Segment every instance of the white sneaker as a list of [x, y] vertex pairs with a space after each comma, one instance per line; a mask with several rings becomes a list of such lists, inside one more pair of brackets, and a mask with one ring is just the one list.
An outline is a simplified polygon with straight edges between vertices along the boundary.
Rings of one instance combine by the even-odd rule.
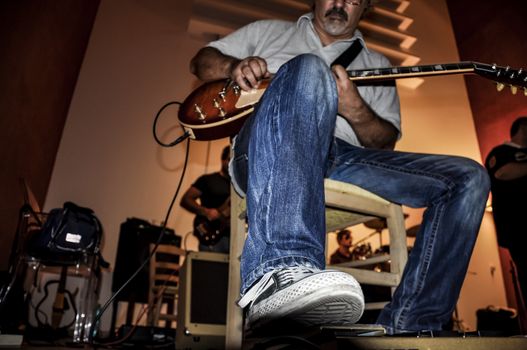
[[269, 272], [247, 291], [238, 303], [241, 308], [247, 307], [246, 324], [247, 328], [258, 328], [274, 320], [289, 321], [305, 326], [324, 325], [347, 325], [356, 323], [360, 318], [364, 310], [364, 297], [359, 283], [349, 274], [335, 270], [322, 270], [304, 267], [291, 267]]

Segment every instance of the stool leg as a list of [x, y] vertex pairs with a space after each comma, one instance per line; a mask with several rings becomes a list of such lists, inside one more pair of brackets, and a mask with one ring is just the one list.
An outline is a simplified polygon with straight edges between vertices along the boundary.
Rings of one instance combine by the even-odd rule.
[[[390, 257], [391, 261], [390, 268], [390, 272], [398, 274], [398, 284], [402, 278], [403, 271], [408, 259], [408, 254], [406, 240], [406, 231], [404, 223], [404, 217], [401, 206], [396, 204], [390, 204], [389, 210], [390, 214], [387, 220], [387, 224], [390, 237]], [[392, 295], [396, 288], [392, 287]]]
[[243, 211], [243, 199], [241, 199], [231, 186], [231, 232], [229, 262], [229, 280], [228, 285], [226, 329], [225, 349], [242, 349], [243, 327], [243, 314], [242, 309], [237, 306], [236, 302], [239, 297], [241, 283], [240, 270], [240, 259], [245, 239], [245, 220], [239, 218]]

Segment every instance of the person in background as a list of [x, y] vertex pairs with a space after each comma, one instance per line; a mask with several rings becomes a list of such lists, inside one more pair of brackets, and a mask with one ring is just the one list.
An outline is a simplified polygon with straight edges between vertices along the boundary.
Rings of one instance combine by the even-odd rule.
[[221, 166], [220, 171], [200, 176], [184, 194], [179, 204], [187, 210], [196, 215], [193, 225], [194, 227], [194, 235], [199, 239], [199, 250], [223, 253], [228, 253], [230, 245], [230, 177], [228, 171], [228, 167], [230, 156], [230, 150], [228, 145], [223, 150], [221, 156]]
[[337, 264], [351, 261], [353, 260], [353, 256], [350, 250], [353, 242], [351, 234], [351, 230], [346, 229], [338, 232], [336, 238], [338, 244], [338, 248], [335, 251], [330, 257], [330, 264]]
[[524, 305], [527, 300], [527, 259], [525, 255], [525, 250], [527, 246], [527, 115], [517, 118], [512, 124], [510, 130], [510, 141], [504, 143], [493, 148], [487, 157], [485, 164], [491, 178], [492, 205], [493, 213], [499, 246], [508, 249], [516, 267], [519, 285], [521, 289]]

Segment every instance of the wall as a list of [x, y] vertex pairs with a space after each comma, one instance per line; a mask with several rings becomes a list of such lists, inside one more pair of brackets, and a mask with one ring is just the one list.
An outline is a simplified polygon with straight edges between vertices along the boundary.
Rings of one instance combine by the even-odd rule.
[[34, 194], [36, 200], [41, 206], [44, 202], [64, 124], [99, 2], [88, 0], [69, 1], [65, 0], [53, 0], [31, 1], [0, 1], [0, 128], [2, 134], [0, 144], [0, 271], [7, 269], [9, 254], [15, 234], [19, 211], [24, 201], [24, 193], [21, 179], [25, 180]]
[[[527, 2], [523, 0], [508, 0], [500, 2], [498, 7], [495, 3], [472, 0], [461, 1], [447, 0], [448, 6], [452, 16], [452, 24], [455, 32], [461, 59], [493, 64], [503, 67], [510, 66], [513, 71], [524, 68], [523, 79], [527, 78], [525, 70], [525, 58], [527, 54], [527, 47], [524, 35], [524, 19], [527, 14]], [[478, 76], [467, 76], [466, 80], [470, 102], [474, 117], [482, 157], [486, 157], [492, 147], [509, 139], [509, 133], [511, 122], [521, 115], [527, 115], [527, 106], [524, 91], [519, 89], [517, 94], [513, 95], [507, 86], [502, 92], [497, 92], [496, 87], [492, 82], [486, 82]]]
[[[103, 257], [114, 265], [120, 224], [130, 217], [142, 218], [158, 225], [164, 220], [182, 174], [186, 143], [168, 149], [162, 148], [156, 144], [152, 135], [152, 124], [157, 111], [168, 101], [182, 101], [196, 84], [188, 69], [190, 58], [204, 44], [186, 35], [186, 28], [191, 8], [191, 1], [149, 0], [102, 0], [99, 9], [64, 129], [45, 203], [45, 210], [60, 206], [67, 200], [92, 208], [100, 219], [104, 227]], [[179, 197], [200, 174], [218, 170], [221, 150], [229, 140], [219, 140], [212, 142], [190, 142], [190, 156], [181, 191], [168, 221], [168, 226], [174, 228], [177, 234], [183, 236], [191, 231], [193, 216], [179, 207]], [[176, 119], [177, 106], [171, 106], [161, 116], [157, 130], [159, 137], [166, 143], [182, 134]], [[111, 280], [104, 278], [100, 301], [105, 302], [110, 294]], [[191, 236], [185, 241], [190, 249], [197, 250], [197, 241]], [[109, 310], [103, 317], [102, 329], [108, 330]]]
[[[103, 254], [107, 260], [114, 263], [120, 224], [130, 217], [142, 218], [159, 224], [163, 221], [183, 170], [182, 166], [185, 153], [185, 143], [169, 149], [163, 149], [155, 143], [152, 134], [152, 125], [155, 114], [167, 101], [182, 100], [189, 93], [195, 81], [188, 70], [189, 59], [203, 44], [186, 35], [186, 27], [192, 2], [120, 0], [102, 1], [76, 89], [58, 153], [45, 207], [49, 209], [69, 199], [94, 209], [104, 225], [105, 235]], [[228, 141], [222, 140], [209, 144], [205, 142], [191, 142], [189, 164], [181, 190], [188, 188], [198, 175], [208, 171], [218, 170], [221, 149]], [[166, 143], [181, 134], [176, 118], [177, 106], [166, 108], [161, 116], [157, 132]], [[174, 228], [179, 236], [191, 231], [191, 215], [179, 208], [179, 197], [169, 220], [169, 226]]]

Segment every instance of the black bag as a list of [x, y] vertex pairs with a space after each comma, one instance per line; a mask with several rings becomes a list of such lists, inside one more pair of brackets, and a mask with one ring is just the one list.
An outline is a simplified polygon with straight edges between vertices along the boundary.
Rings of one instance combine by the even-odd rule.
[[62, 208], [55, 208], [50, 211], [46, 220], [40, 231], [32, 236], [29, 246], [29, 254], [38, 258], [61, 261], [68, 260], [74, 260], [82, 255], [86, 253], [99, 254], [99, 249], [102, 236], [102, 228], [100, 222], [91, 209], [79, 206], [71, 202], [65, 202]]

